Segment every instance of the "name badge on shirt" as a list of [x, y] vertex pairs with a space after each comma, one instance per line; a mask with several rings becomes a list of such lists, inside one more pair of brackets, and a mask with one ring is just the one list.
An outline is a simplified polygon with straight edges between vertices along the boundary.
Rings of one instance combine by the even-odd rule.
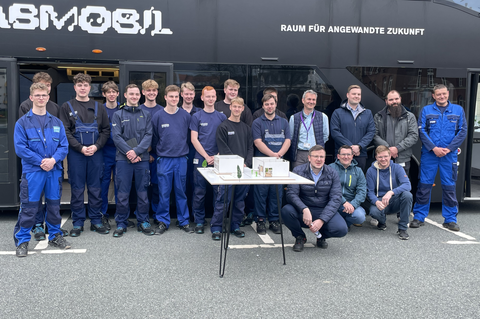
[[60, 127], [58, 126], [53, 126], [53, 129], [54, 133], [59, 133], [60, 131]]
[[200, 123], [201, 126], [208, 126], [208, 123]]
[[160, 127], [165, 128], [169, 127], [169, 124], [161, 124], [163, 125]]
[[229, 130], [228, 135], [233, 135], [236, 133], [234, 131], [230, 131]]
[[195, 165], [199, 163], [199, 159], [195, 159], [197, 158], [193, 159], [193, 164]]
[[305, 143], [302, 145], [306, 148], [311, 148], [311, 144], [309, 143]]

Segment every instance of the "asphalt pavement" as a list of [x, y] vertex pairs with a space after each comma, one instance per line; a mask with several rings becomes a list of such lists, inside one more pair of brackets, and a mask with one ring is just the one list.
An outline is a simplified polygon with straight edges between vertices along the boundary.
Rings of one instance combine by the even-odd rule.
[[[300, 253], [293, 252], [291, 246], [295, 240], [284, 226], [287, 265], [283, 265], [281, 249], [265, 242], [250, 226], [245, 227], [246, 237], [242, 239], [231, 236], [224, 278], [219, 278], [220, 243], [211, 240], [209, 229], [202, 235], [184, 233], [173, 225], [165, 234], [148, 237], [131, 228], [122, 238], [113, 238], [112, 234], [102, 235], [90, 231], [88, 221], [81, 237], [67, 239], [72, 245], [72, 250], [56, 254], [58, 250], [32, 240], [29, 246], [31, 254], [25, 258], [17, 258], [14, 254], [13, 230], [16, 220], [16, 212], [0, 213], [0, 318], [272, 318], [480, 318], [480, 202], [461, 203], [459, 218], [460, 234], [442, 229], [441, 205], [433, 205], [426, 225], [418, 229], [409, 229], [410, 239], [406, 241], [399, 240], [396, 234], [397, 220], [396, 215], [388, 215], [386, 231], [380, 231], [369, 224], [369, 216], [362, 227], [353, 227], [346, 237], [328, 239], [329, 249], [320, 249], [311, 245]], [[281, 244], [280, 236], [267, 231], [274, 244]], [[308, 243], [313, 244], [316, 238], [306, 229]], [[63, 226], [72, 229], [71, 218]]]

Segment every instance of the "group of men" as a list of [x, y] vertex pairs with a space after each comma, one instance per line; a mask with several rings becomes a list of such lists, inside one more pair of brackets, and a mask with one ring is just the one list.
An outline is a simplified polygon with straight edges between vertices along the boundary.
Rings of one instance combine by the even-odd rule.
[[[315, 109], [317, 93], [311, 89], [302, 94], [303, 110], [286, 119], [285, 114], [277, 109], [278, 95], [274, 88], [265, 89], [261, 108], [253, 114], [238, 95], [239, 83], [231, 79], [224, 83], [225, 99], [217, 102], [216, 90], [209, 85], [202, 89], [203, 110], [194, 106], [195, 87], [190, 83], [166, 86], [164, 95], [166, 106], [157, 105], [158, 85], [154, 80], [146, 80], [141, 87], [130, 83], [124, 90], [125, 104], [117, 103], [119, 87], [110, 80], [101, 89], [106, 102], [103, 106], [89, 98], [91, 79], [89, 75], [77, 74], [73, 79], [76, 97], [59, 107], [49, 100], [52, 79], [44, 72], [35, 75], [30, 91], [30, 98], [21, 105], [14, 138], [17, 155], [22, 159], [23, 172], [20, 195], [21, 207], [14, 234], [18, 257], [26, 256], [32, 231], [36, 240], [45, 240], [44, 220], [48, 228], [49, 244], [65, 250], [71, 246], [64, 238], [69, 232], [60, 228], [60, 201], [63, 176], [62, 160], [67, 156], [68, 176], [71, 187], [72, 237], [81, 236], [87, 216], [84, 203], [84, 189], [87, 184], [88, 199], [87, 212], [91, 221], [90, 230], [104, 235], [111, 232], [108, 211], [108, 191], [113, 173], [116, 207], [114, 237], [122, 237], [130, 226], [147, 235], [162, 234], [170, 228], [170, 194], [174, 193], [179, 228], [188, 233], [204, 233], [207, 182], [196, 168], [213, 165], [215, 155], [238, 155], [244, 158], [245, 166], [251, 167], [253, 155], [291, 159], [293, 172], [314, 181], [314, 185], [292, 185], [287, 187], [286, 196], [287, 205], [281, 209], [284, 222], [296, 239], [294, 250], [301, 251], [306, 240], [302, 227], [307, 227], [317, 236], [317, 247], [327, 248], [326, 238], [345, 236], [351, 224], [360, 226], [365, 219], [365, 211], [361, 206], [367, 195], [371, 205], [369, 214], [378, 221], [377, 229], [386, 230], [385, 214], [399, 212], [399, 238], [408, 239], [407, 230], [412, 203], [408, 175], [412, 147], [419, 137], [415, 116], [402, 106], [399, 93], [393, 90], [387, 95], [385, 108], [373, 117], [371, 112], [361, 104], [361, 88], [355, 85], [348, 87], [347, 98], [333, 114], [329, 125], [328, 117]], [[466, 125], [462, 108], [449, 102], [447, 87], [436, 86], [433, 95], [435, 103], [424, 108], [418, 123], [423, 144], [422, 160], [428, 161], [429, 167], [421, 166], [421, 178], [411, 227], [420, 227], [428, 213], [430, 193], [436, 167], [440, 166], [444, 196], [445, 227], [457, 231], [456, 216], [458, 211], [454, 189], [456, 175], [442, 173], [448, 162], [456, 164], [456, 150], [466, 135]], [[277, 234], [281, 231], [276, 194], [283, 195], [282, 186], [260, 185], [254, 187], [236, 186], [229, 232], [240, 238], [246, 235], [241, 229], [247, 194], [253, 194], [256, 229], [259, 234], [266, 234], [266, 220], [271, 231]], [[213, 240], [220, 240], [225, 206], [225, 191], [229, 200], [232, 195], [229, 186], [217, 186], [212, 188], [214, 211], [210, 227]], [[136, 225], [128, 220], [130, 191], [133, 179], [137, 196]], [[335, 143], [336, 162], [325, 166], [326, 155], [324, 146], [330, 134]], [[376, 146], [376, 160], [365, 174], [367, 156], [366, 148], [373, 141]], [[150, 205], [153, 212], [154, 226], [150, 224]], [[190, 210], [194, 221], [195, 227], [190, 227]], [[138, 105], [142, 94], [146, 97], [144, 104]], [[184, 103], [179, 106], [180, 94]], [[46, 204], [42, 207], [42, 195]]]

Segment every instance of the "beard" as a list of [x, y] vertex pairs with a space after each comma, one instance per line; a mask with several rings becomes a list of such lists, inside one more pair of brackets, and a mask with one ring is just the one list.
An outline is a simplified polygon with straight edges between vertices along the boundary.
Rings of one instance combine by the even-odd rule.
[[388, 107], [390, 114], [393, 118], [399, 118], [401, 116], [402, 112], [402, 106], [400, 105], [395, 105], [397, 106], [392, 105], [388, 105]]

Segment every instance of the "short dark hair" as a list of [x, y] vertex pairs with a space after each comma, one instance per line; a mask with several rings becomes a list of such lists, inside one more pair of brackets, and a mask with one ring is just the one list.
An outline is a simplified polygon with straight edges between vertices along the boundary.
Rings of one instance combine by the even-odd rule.
[[35, 74], [32, 79], [32, 82], [35, 83], [42, 82], [40, 81], [46, 82], [51, 84], [53, 81], [51, 77], [48, 73], [44, 72], [39, 72]]
[[339, 146], [341, 147], [339, 148], [337, 153], [340, 154], [341, 150], [344, 149], [348, 149], [352, 151], [352, 155], [353, 154], [353, 150], [351, 146], [347, 145], [341, 145], [343, 146]]
[[323, 146], [319, 145], [314, 145], [309, 151], [308, 155], [310, 156], [312, 152], [324, 150], [322, 151], [325, 151], [325, 148]]
[[276, 88], [272, 87], [268, 87], [264, 89], [263, 92], [264, 95], [271, 94], [272, 92], [278, 95], [278, 92]]
[[129, 91], [127, 90], [131, 88], [137, 88], [140, 92], [140, 88], [135, 84], [128, 84], [125, 88], [125, 93]]
[[107, 81], [109, 82], [105, 82], [102, 86], [102, 89], [101, 89], [103, 93], [107, 93], [109, 90], [113, 90], [118, 93], [119, 91], [117, 84], [113, 81]]
[[82, 73], [77, 73], [73, 78], [73, 82], [74, 84], [81, 83], [86, 83], [91, 84], [92, 80], [90, 75]]
[[269, 100], [273, 98], [276, 104], [277, 102], [276, 97], [270, 94], [265, 94], [262, 99], [262, 101], [261, 99], [262, 103], [264, 103]]

